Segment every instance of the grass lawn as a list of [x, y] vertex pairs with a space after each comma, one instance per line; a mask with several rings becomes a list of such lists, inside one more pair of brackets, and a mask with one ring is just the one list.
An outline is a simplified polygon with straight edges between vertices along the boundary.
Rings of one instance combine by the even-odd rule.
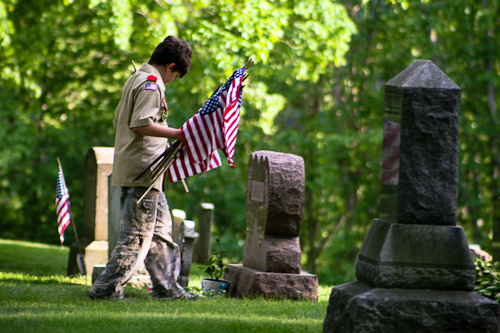
[[[0, 240], [0, 332], [121, 332], [147, 333], [153, 332], [322, 332], [322, 325], [325, 317], [331, 286], [319, 286], [319, 302], [302, 302], [255, 299], [231, 299], [220, 297], [206, 297], [195, 302], [183, 301], [156, 301], [151, 299], [147, 289], [125, 288], [126, 301], [93, 301], [87, 296], [91, 286], [90, 277], [66, 277], [66, 271], [69, 249], [60, 247], [19, 241]], [[201, 272], [196, 268], [192, 268], [190, 286], [200, 286]]]

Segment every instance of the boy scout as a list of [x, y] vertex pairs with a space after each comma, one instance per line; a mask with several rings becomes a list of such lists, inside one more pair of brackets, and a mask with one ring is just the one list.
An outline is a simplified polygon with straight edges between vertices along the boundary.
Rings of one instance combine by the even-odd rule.
[[[120, 207], [121, 211], [120, 236], [105, 270], [96, 280], [90, 292], [91, 299], [124, 299], [123, 287], [136, 272], [141, 262], [144, 262], [153, 282], [152, 297], [158, 299], [183, 299], [196, 300], [199, 295], [185, 292], [177, 282], [177, 278], [180, 272], [180, 257], [179, 248], [172, 238], [172, 221], [166, 198], [162, 191], [163, 177], [159, 178], [154, 184], [150, 181], [144, 181], [148, 174], [134, 181], [137, 176], [166, 149], [168, 139], [181, 139], [180, 129], [169, 128], [166, 122], [168, 109], [165, 99], [165, 84], [170, 83], [188, 73], [190, 69], [192, 52], [188, 43], [173, 36], [169, 36], [155, 48], [148, 63], [141, 66], [139, 70], [130, 77], [125, 84], [120, 102], [115, 111], [114, 126], [116, 130], [114, 163], [112, 178], [112, 185], [121, 187]], [[138, 200], [147, 190], [152, 184], [152, 189], [138, 205]]]

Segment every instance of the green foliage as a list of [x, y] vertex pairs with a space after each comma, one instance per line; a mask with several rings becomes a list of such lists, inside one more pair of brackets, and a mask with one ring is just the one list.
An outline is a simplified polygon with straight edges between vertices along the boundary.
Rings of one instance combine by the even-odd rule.
[[[114, 134], [112, 123], [114, 109], [118, 102], [123, 84], [132, 71], [132, 59], [138, 64], [147, 61], [154, 47], [170, 33], [189, 41], [194, 50], [192, 71], [186, 78], [167, 87], [167, 95], [171, 112], [171, 126], [179, 127], [192, 116], [216, 86], [251, 56], [259, 63], [246, 88], [243, 115], [248, 121], [242, 122], [238, 145], [237, 172], [223, 171], [200, 180], [192, 180], [188, 197], [178, 185], [169, 186], [168, 194], [173, 207], [186, 210], [195, 219], [199, 202], [214, 198], [220, 230], [240, 239], [244, 238], [244, 197], [246, 162], [249, 150], [263, 149], [261, 123], [271, 128], [274, 117], [284, 105], [284, 97], [271, 93], [262, 78], [287, 73], [281, 78], [300, 76], [304, 81], [325, 72], [328, 62], [342, 63], [342, 53], [337, 49], [346, 49], [349, 35], [355, 30], [341, 6], [321, 0], [312, 3], [324, 9], [320, 17], [298, 10], [304, 6], [300, 2], [248, 1], [223, 1], [215, 2], [180, 0], [171, 2], [123, 0], [57, 1], [1, 0], [0, 5], [0, 108], [0, 191], [1, 237], [58, 242], [55, 221], [54, 191], [57, 166], [56, 157], [60, 157], [70, 192], [77, 229], [82, 229], [84, 159], [87, 152], [92, 146], [113, 146]], [[306, 39], [321, 30], [327, 38], [311, 47]], [[73, 232], [66, 232], [67, 244], [74, 241]], [[229, 186], [215, 185], [223, 177]], [[325, 52], [326, 57], [314, 53], [318, 48]], [[306, 73], [299, 67], [306, 63], [309, 69]]]
[[475, 290], [478, 294], [499, 302], [500, 302], [500, 262], [486, 262], [480, 259], [474, 259], [476, 267], [476, 273]]
[[[343, 0], [236, 1], [178, 0], [170, 1], [104, 0], [66, 1], [0, 0], [0, 182], [0, 237], [57, 242], [54, 192], [57, 170], [56, 156], [61, 159], [72, 200], [77, 229], [82, 230], [84, 157], [91, 146], [113, 146], [112, 118], [123, 84], [132, 71], [131, 60], [139, 64], [148, 60], [153, 48], [169, 33], [187, 40], [193, 47], [192, 70], [185, 78], [167, 86], [171, 126], [180, 127], [200, 106], [215, 88], [251, 56], [256, 62], [246, 83], [234, 170], [224, 166], [201, 177], [187, 179], [190, 191], [187, 195], [180, 184], [168, 184], [166, 192], [171, 207], [185, 210], [189, 218], [196, 221], [200, 202], [212, 202], [215, 207], [215, 229], [222, 236], [229, 261], [240, 261], [245, 233], [245, 193], [248, 156], [255, 150], [271, 150], [303, 156], [306, 168], [306, 190], [301, 236], [304, 269], [317, 274], [322, 281], [333, 285], [354, 279], [354, 262], [372, 220], [378, 216], [384, 84], [417, 59], [430, 59], [462, 89], [460, 136], [460, 164], [457, 221], [464, 229], [470, 241], [487, 250], [491, 247], [491, 220], [493, 201], [500, 196], [497, 181], [500, 170], [498, 119], [500, 56], [500, 26], [496, 24], [500, 9], [500, 1], [425, 1], [421, 0], [389, 1]], [[71, 230], [66, 234], [68, 244], [74, 241]]]
[[226, 253], [226, 251], [222, 251], [220, 243], [220, 237], [216, 237], [215, 239], [218, 246], [218, 251], [214, 252], [205, 262], [205, 266], [199, 266], [199, 268], [203, 270], [203, 272], [209, 275], [213, 279], [218, 280], [222, 277], [224, 273], [229, 272], [229, 270], [223, 262], [223, 257]]

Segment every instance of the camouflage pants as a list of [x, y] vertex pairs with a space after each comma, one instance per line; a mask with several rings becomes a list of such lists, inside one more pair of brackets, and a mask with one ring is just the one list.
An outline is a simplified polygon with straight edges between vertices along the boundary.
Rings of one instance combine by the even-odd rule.
[[147, 189], [139, 187], [122, 187], [120, 207], [121, 209], [120, 236], [104, 271], [96, 280], [90, 292], [91, 298], [104, 298], [123, 299], [123, 286], [133, 277], [143, 260], [153, 283], [153, 296], [163, 298], [176, 298], [182, 296], [185, 292], [177, 282], [181, 267], [179, 246], [172, 240], [172, 220], [165, 195], [156, 190], [151, 190], [139, 205], [137, 201]]

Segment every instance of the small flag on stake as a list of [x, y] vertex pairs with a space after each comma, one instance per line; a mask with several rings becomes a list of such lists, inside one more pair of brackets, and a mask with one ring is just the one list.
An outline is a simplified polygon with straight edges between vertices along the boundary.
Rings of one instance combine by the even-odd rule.
[[71, 209], [71, 204], [69, 198], [69, 192], [65, 182], [62, 166], [59, 158], [57, 158], [59, 169], [57, 182], [56, 189], [56, 206], [58, 225], [58, 230], [60, 239], [62, 245], [64, 241], [64, 233], [65, 229], [69, 226], [70, 222], [73, 222], [73, 228], [79, 253], [78, 253], [76, 258], [78, 267], [80, 271], [81, 275], [86, 276], [86, 268], [84, 256], [83, 252], [81, 248], [74, 221], [73, 220]]
[[69, 193], [66, 185], [62, 168], [62, 167], [60, 162], [58, 158], [59, 169], [56, 188], [56, 206], [58, 226], [58, 231], [60, 239], [62, 245], [64, 242], [64, 232], [70, 223], [71, 220], [70, 211]]

